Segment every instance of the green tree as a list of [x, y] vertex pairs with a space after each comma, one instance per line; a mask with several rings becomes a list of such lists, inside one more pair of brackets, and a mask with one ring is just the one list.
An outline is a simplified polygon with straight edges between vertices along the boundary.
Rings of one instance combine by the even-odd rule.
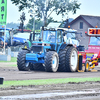
[[[42, 25], [43, 22], [40, 20], [35, 20], [35, 30], [39, 30]], [[26, 29], [31, 29], [32, 31], [33, 27], [33, 17], [32, 20], [31, 18], [26, 26]]]
[[81, 4], [77, 2], [79, 1], [75, 0], [11, 0], [13, 4], [17, 5], [19, 7], [19, 11], [24, 10], [26, 8], [33, 9], [33, 11], [35, 11], [36, 16], [39, 18], [44, 18], [44, 24], [46, 27], [46, 21], [48, 20], [45, 20], [49, 18], [52, 13], [52, 12], [56, 12], [57, 15], [62, 14], [62, 16], [66, 16], [64, 15], [68, 14], [68, 12], [72, 11], [74, 15], [76, 13], [77, 9], [79, 9]]
[[22, 29], [23, 32], [24, 26], [24, 21], [26, 20], [25, 16], [26, 17], [24, 12], [22, 12], [22, 15], [20, 17], [20, 22], [21, 20], [20, 24], [19, 29]]
[[[39, 20], [35, 20], [35, 30], [39, 30], [43, 23], [43, 21]], [[33, 17], [32, 20], [31, 18], [26, 26], [26, 29], [31, 29], [32, 31], [33, 27], [33, 19], [34, 21]], [[50, 17], [48, 20], [47, 24], [49, 24], [51, 22], [56, 22], [58, 21], [54, 21], [53, 18]]]

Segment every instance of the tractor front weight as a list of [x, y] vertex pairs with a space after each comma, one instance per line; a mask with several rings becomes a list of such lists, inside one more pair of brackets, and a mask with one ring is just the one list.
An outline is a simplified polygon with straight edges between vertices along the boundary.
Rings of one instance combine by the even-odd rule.
[[44, 53], [38, 54], [33, 53], [30, 53], [26, 54], [26, 62], [37, 63], [44, 63]]

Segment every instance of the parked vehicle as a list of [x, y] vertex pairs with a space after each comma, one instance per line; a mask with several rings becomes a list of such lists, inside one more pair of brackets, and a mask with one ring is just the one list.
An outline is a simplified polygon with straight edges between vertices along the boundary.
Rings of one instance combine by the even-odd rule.
[[4, 46], [4, 32], [5, 34], [5, 47], [12, 45], [11, 44], [11, 42], [10, 39], [11, 41], [10, 37], [11, 29], [7, 28], [6, 27], [6, 31], [5, 28], [0, 28], [0, 47], [3, 48]]
[[23, 30], [23, 32], [19, 29], [17, 30], [13, 30], [8, 28], [7, 27], [5, 32], [5, 28], [0, 28], [0, 47], [3, 48], [4, 46], [4, 32], [5, 34], [5, 45], [6, 49], [9, 45], [9, 47], [12, 46], [24, 45], [26, 41], [27, 43], [28, 39], [29, 41], [32, 36], [31, 30]]
[[24, 45], [26, 43], [24, 42], [28, 42], [26, 41], [30, 39], [31, 31], [32, 30], [23, 30], [23, 32], [20, 30], [16, 30], [13, 34], [13, 46]]
[[88, 49], [84, 51], [79, 51], [79, 55], [80, 53], [83, 57], [83, 64], [84, 64], [86, 69], [85, 70], [85, 71], [89, 71], [95, 68], [95, 65], [96, 67], [99, 63], [100, 65], [100, 28], [89, 28], [88, 31], [88, 35], [86, 32], [87, 36], [89, 36], [90, 39], [89, 40]]

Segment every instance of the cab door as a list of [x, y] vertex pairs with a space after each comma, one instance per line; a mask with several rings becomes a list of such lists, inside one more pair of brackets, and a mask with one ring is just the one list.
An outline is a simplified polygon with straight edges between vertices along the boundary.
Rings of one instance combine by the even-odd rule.
[[62, 36], [62, 31], [61, 30], [57, 30], [57, 34], [56, 43], [57, 43], [56, 50], [58, 52], [60, 47], [62, 43], [62, 39], [63, 41]]

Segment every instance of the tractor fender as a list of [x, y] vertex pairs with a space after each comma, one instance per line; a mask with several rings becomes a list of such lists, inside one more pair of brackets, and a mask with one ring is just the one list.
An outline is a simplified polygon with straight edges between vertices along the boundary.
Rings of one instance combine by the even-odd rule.
[[71, 44], [62, 44], [60, 48], [60, 50], [64, 50], [67, 46], [74, 46]]

